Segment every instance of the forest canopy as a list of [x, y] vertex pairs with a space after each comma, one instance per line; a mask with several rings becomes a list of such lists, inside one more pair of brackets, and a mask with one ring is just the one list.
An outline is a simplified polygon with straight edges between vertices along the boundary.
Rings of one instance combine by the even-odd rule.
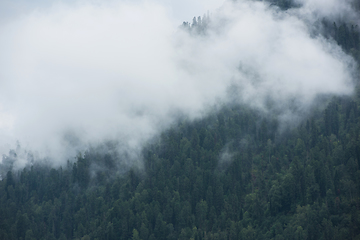
[[[304, 110], [295, 98], [285, 104], [287, 111], [281, 111], [276, 100], [264, 98], [266, 110], [238, 100], [239, 95], [233, 94], [240, 86], [231, 86], [227, 89], [232, 98], [228, 101], [211, 105], [204, 115], [194, 117], [179, 113], [171, 124], [166, 124], [159, 134], [155, 134], [136, 152], [121, 140], [107, 140], [90, 146], [84, 151], [78, 151], [76, 158], [68, 159], [66, 163], [56, 167], [45, 158], [40, 161], [33, 152], [22, 149], [21, 144], [3, 156], [0, 165], [0, 239], [44, 239], [48, 240], [81, 239], [230, 239], [310, 239], [360, 239], [360, 91], [359, 84], [360, 42], [359, 27], [349, 18], [322, 18], [309, 33], [313, 39], [321, 39], [330, 44], [336, 44], [340, 56], [346, 55], [350, 60], [343, 64], [352, 63], [352, 85], [354, 89], [352, 94], [333, 94], [325, 92]], [[185, 21], [179, 28], [194, 39], [202, 39], [213, 30], [211, 13], [194, 17], [190, 23]], [[308, 1], [273, 0], [266, 6], [286, 14], [308, 3]], [[256, 80], [260, 75], [244, 63], [239, 69]], [[68, 133], [66, 142], [80, 147], [81, 140]], [[143, 109], [131, 114], [142, 117], [148, 113]], [[27, 160], [26, 165], [19, 167], [17, 163], [25, 155]], [[354, 12], [359, 11], [360, 1], [353, 1]], [[286, 114], [292, 111], [297, 114]], [[292, 120], [284, 120], [286, 116]]]

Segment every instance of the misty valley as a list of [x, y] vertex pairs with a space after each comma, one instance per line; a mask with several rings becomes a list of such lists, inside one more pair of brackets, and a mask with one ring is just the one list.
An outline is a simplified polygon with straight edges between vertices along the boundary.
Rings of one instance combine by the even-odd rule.
[[168, 12], [183, 11], [180, 5], [173, 6], [160, 1], [139, 2], [109, 1], [105, 3], [68, 3], [30, 6], [19, 0], [21, 8], [0, 3], [11, 15], [0, 19], [0, 68], [0, 181], [0, 240], [84, 240], [117, 239], [150, 240], [173, 239], [212, 240], [219, 239], [315, 240], [360, 239], [360, 1], [282, 0], [248, 0], [226, 1], [217, 9], [182, 23], [169, 16]]

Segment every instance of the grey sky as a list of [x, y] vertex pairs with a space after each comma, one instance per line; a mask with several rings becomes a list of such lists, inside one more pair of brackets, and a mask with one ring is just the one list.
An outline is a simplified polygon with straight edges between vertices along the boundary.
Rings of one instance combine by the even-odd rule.
[[[0, 23], [10, 21], [22, 16], [30, 13], [35, 10], [41, 11], [45, 11], [55, 5], [63, 4], [74, 5], [84, 5], [88, 4], [99, 5], [106, 3], [110, 5], [115, 4], [120, 2], [125, 3], [138, 3], [142, 1], [140, 0], [79, 0], [75, 1], [71, 0], [2, 0], [0, 3]], [[195, 16], [201, 16], [209, 11], [214, 11], [221, 6], [224, 0], [199, 0], [195, 1], [187, 0], [178, 1], [168, 0], [153, 0], [149, 2], [156, 2], [168, 9], [170, 17], [176, 20], [180, 24], [184, 21], [190, 21]]]

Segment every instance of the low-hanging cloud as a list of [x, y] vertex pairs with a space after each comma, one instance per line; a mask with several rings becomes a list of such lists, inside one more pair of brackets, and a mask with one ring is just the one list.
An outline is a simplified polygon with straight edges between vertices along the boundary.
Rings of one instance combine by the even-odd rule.
[[330, 40], [319, 37], [312, 38], [302, 14], [283, 13], [263, 2], [241, 1], [237, 3], [228, 2], [212, 12], [210, 24], [204, 34], [192, 34], [177, 27], [181, 23], [175, 21], [168, 7], [161, 1], [114, 2], [110, 4], [92, 3], [58, 4], [51, 7], [34, 11], [0, 25], [0, 130], [0, 153], [5, 154], [19, 141], [24, 148], [37, 153], [41, 157], [48, 157], [58, 164], [72, 157], [79, 151], [83, 151], [90, 145], [113, 139], [121, 140], [131, 150], [137, 151], [142, 144], [164, 128], [168, 127], [176, 117], [178, 111], [192, 118], [201, 116], [205, 108], [219, 101], [228, 101], [229, 87], [237, 100], [266, 111], [269, 100], [288, 114], [287, 105], [288, 101], [296, 101], [299, 108], [307, 109], [320, 94], [333, 94], [340, 95], [352, 93], [352, 59]]
[[317, 20], [322, 20], [322, 18], [326, 18], [331, 19], [335, 21], [354, 21], [358, 22], [358, 15], [353, 7], [355, 0], [292, 0], [297, 4], [301, 4], [300, 14], [305, 15], [308, 19]]

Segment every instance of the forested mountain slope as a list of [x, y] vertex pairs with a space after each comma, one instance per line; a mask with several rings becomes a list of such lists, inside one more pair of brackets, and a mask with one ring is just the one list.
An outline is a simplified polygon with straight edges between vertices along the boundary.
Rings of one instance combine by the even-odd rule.
[[[283, 126], [275, 114], [261, 112], [238, 103], [221, 107], [204, 118], [193, 121], [181, 119], [172, 127], [153, 140], [142, 151], [143, 163], [128, 170], [123, 162], [126, 156], [116, 156], [116, 143], [108, 142], [102, 147], [90, 149], [83, 155], [79, 155], [75, 162], [68, 161], [67, 167], [52, 168], [44, 164], [35, 162], [21, 170], [11, 170], [11, 165], [16, 156], [15, 151], [3, 157], [1, 171], [7, 170], [0, 183], [0, 239], [60, 239], [275, 239], [360, 239], [360, 92], [358, 83], [353, 97], [327, 97], [326, 109], [316, 108], [296, 126]], [[359, 33], [356, 27], [345, 23], [325, 23], [326, 37], [333, 38], [348, 53], [359, 61]]]
[[[110, 155], [99, 156], [90, 152], [83, 157], [79, 156], [76, 163], [69, 164], [67, 168], [51, 169], [36, 164], [17, 173], [9, 171], [0, 184], [1, 207], [0, 214], [0, 239], [125, 239], [231, 239], [353, 239], [360, 236], [359, 194], [360, 171], [359, 112], [357, 98], [351, 99], [334, 98], [325, 110], [289, 132], [281, 134], [277, 132], [278, 121], [262, 117], [259, 113], [242, 106], [224, 107], [220, 112], [202, 120], [191, 122], [184, 121], [161, 135], [161, 139], [144, 149], [144, 170], [133, 169], [123, 175], [113, 176], [111, 172], [116, 164]], [[91, 167], [100, 162], [106, 163], [102, 169], [90, 172]]]
[[[17, 172], [8, 172], [6, 177], [0, 183], [0, 239], [130, 239], [235, 239], [354, 239], [360, 237], [360, 213], [359, 209], [360, 177], [359, 104], [357, 96], [352, 99], [333, 98], [325, 110], [316, 114], [291, 131], [279, 134], [277, 119], [267, 118], [252, 110], [242, 106], [224, 106], [222, 110], [204, 119], [193, 122], [183, 121], [173, 128], [163, 133], [160, 139], [144, 149], [144, 170], [133, 169], [123, 175], [114, 176], [112, 172], [116, 164], [110, 155], [97, 156], [95, 152], [89, 152], [84, 157], [79, 156], [75, 164], [69, 163], [67, 168], [51, 169], [36, 164]], [[94, 170], [93, 166], [101, 163], [104, 167]]]

